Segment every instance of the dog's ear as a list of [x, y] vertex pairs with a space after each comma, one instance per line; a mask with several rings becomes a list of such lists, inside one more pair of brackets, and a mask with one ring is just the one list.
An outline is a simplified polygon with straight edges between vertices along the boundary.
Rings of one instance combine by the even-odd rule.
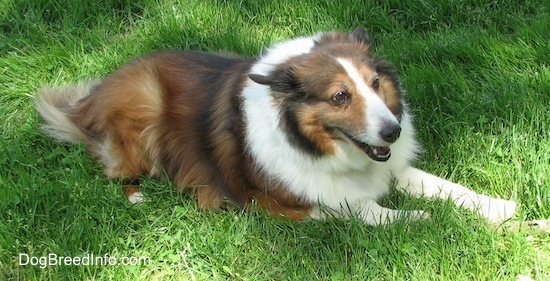
[[273, 82], [271, 78], [269, 76], [265, 76], [260, 74], [256, 74], [250, 73], [252, 74], [248, 74], [248, 77], [255, 82], [259, 84], [265, 85], [269, 85]]
[[248, 74], [248, 77], [253, 81], [259, 84], [268, 86], [275, 92], [283, 93], [298, 92], [299, 84], [294, 74], [294, 69], [291, 67], [285, 67], [273, 70], [270, 74], [266, 75], [256, 74]]
[[357, 27], [350, 35], [350, 37], [354, 38], [358, 43], [361, 43], [369, 47], [369, 50], [372, 44], [372, 43], [370, 38], [363, 28], [359, 27]]

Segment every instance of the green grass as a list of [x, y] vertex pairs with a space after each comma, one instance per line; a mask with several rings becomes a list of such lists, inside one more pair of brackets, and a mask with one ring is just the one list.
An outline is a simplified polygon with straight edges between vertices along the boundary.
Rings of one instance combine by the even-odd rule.
[[[160, 49], [196, 49], [254, 55], [273, 42], [322, 30], [350, 30], [361, 25], [370, 32], [378, 52], [398, 67], [424, 151], [416, 166], [487, 194], [517, 200], [520, 205], [516, 221], [550, 218], [550, 9], [543, 1], [422, 0], [388, 1], [253, 1], [183, 1], [106, 1], [0, 0], [0, 171], [0, 280], [415, 280], [515, 280], [519, 274], [538, 280], [550, 279], [550, 234], [525, 228], [493, 227], [471, 213], [454, 207], [449, 202], [418, 200], [392, 193], [383, 203], [392, 207], [427, 209], [434, 218], [418, 223], [399, 223], [385, 227], [368, 227], [357, 219], [297, 222], [274, 219], [260, 212], [245, 214], [237, 210], [200, 212], [195, 202], [175, 192], [171, 183], [146, 179], [142, 187], [152, 201], [133, 207], [123, 198], [119, 183], [105, 179], [98, 163], [87, 154], [83, 146], [56, 143], [39, 131], [40, 119], [33, 107], [34, 96], [41, 85], [61, 85], [91, 77], [102, 77], [133, 57]], [[149, 256], [150, 263], [137, 266], [19, 266], [19, 253], [37, 257], [53, 254], [72, 257], [88, 255], [122, 257]]]

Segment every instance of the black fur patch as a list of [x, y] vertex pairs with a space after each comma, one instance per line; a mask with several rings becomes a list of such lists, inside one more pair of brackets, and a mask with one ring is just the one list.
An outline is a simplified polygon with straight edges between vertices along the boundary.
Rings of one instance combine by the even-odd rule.
[[296, 110], [294, 106], [290, 105], [282, 104], [281, 109], [280, 115], [279, 124], [285, 133], [285, 135], [290, 144], [300, 149], [309, 154], [317, 156], [321, 156], [323, 152], [317, 145], [317, 144], [307, 137], [301, 132]]

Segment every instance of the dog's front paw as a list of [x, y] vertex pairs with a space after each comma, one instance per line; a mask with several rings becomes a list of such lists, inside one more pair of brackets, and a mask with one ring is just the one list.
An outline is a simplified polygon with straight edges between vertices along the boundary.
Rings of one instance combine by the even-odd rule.
[[513, 217], [515, 213], [517, 207], [517, 203], [513, 201], [483, 196], [479, 206], [478, 213], [484, 217], [488, 220], [493, 223], [501, 223]]

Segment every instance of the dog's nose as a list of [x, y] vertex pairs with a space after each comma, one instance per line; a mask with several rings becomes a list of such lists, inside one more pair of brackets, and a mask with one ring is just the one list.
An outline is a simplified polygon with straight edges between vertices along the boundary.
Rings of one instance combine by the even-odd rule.
[[400, 125], [396, 123], [386, 126], [380, 131], [380, 135], [383, 140], [389, 143], [393, 143], [394, 142], [398, 139], [400, 135], [401, 129]]

